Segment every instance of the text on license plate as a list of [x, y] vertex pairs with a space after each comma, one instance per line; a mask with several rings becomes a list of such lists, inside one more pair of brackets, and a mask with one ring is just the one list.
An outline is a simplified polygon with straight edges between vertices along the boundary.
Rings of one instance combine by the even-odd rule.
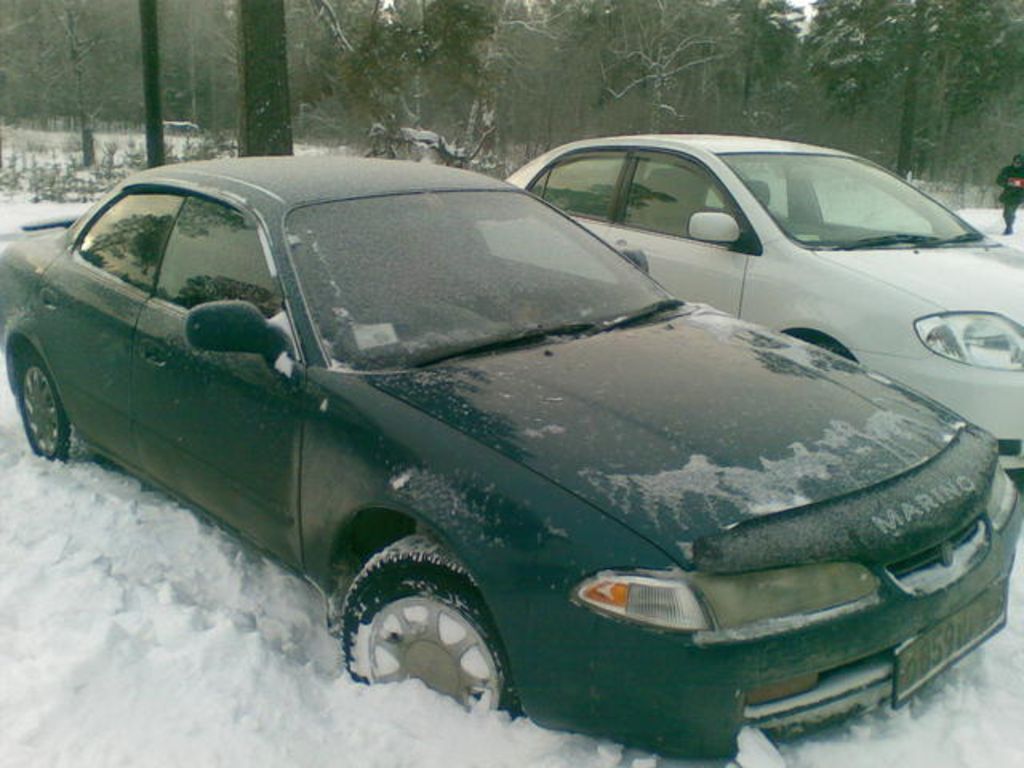
[[969, 651], [1004, 624], [1006, 619], [1006, 585], [1001, 583], [990, 588], [966, 607], [915, 638], [896, 652], [896, 667], [893, 700], [894, 706], [900, 706], [918, 688]]

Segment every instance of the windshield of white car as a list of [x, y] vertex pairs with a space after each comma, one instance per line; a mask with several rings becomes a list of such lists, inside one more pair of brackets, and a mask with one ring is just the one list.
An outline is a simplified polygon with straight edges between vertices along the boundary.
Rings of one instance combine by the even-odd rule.
[[286, 222], [291, 254], [311, 315], [328, 353], [336, 364], [363, 370], [411, 367], [467, 353], [518, 345], [547, 335], [569, 337], [591, 328], [596, 329], [668, 299], [667, 294], [613, 249], [547, 206], [524, 193], [451, 191], [402, 194], [312, 204], [293, 209]]
[[945, 208], [904, 181], [873, 164], [853, 157], [796, 153], [744, 153], [721, 156], [790, 238], [812, 249], [848, 250], [872, 248], [920, 248], [939, 247], [982, 239], [981, 235]]

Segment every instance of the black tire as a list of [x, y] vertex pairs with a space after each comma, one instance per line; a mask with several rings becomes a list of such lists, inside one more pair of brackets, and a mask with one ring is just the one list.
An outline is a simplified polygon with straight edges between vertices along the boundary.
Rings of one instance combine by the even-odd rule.
[[71, 425], [58, 392], [52, 376], [36, 352], [27, 351], [18, 355], [15, 362], [15, 396], [28, 442], [34, 453], [51, 461], [65, 461], [68, 457], [70, 447]]
[[[342, 606], [341, 641], [346, 666], [353, 679], [364, 683], [389, 682], [413, 678], [469, 707], [479, 706], [517, 711], [505, 653], [486, 606], [465, 570], [430, 538], [412, 534], [392, 544], [373, 557], [353, 581]], [[464, 641], [450, 643], [442, 639], [446, 633], [451, 641], [457, 626], [466, 632]], [[398, 666], [398, 672], [387, 670], [378, 650]], [[422, 623], [414, 617], [417, 612], [423, 615]]]

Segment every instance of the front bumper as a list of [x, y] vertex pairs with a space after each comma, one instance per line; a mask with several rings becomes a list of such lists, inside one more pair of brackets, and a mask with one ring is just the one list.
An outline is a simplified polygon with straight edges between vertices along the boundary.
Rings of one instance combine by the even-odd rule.
[[[576, 605], [552, 627], [546, 606], [534, 606], [532, 638], [539, 648], [528, 673], [523, 668], [513, 670], [525, 710], [540, 724], [600, 735], [665, 754], [716, 757], [733, 755], [737, 733], [747, 724], [784, 736], [801, 732], [857, 710], [893, 700], [898, 650], [995, 593], [1004, 605], [1022, 514], [1019, 505], [1002, 532], [992, 532], [984, 518], [980, 523], [987, 533], [985, 549], [964, 573], [928, 593], [914, 594], [883, 568], [881, 599], [864, 609], [805, 626], [735, 641], [653, 630], [598, 616]], [[818, 682], [809, 690], [750, 703], [750, 693], [810, 676]], [[1000, 628], [1000, 616], [961, 649], [964, 653]], [[960, 658], [956, 653], [938, 661], [940, 666]]]
[[[818, 684], [806, 691], [760, 703], [747, 703], [744, 712], [745, 722], [780, 737], [796, 735], [858, 711], [865, 710], [886, 702], [899, 706], [906, 702], [915, 691], [978, 646], [1005, 626], [1008, 583], [999, 581], [953, 616], [940, 620], [925, 631], [907, 639], [897, 647], [849, 665], [819, 672]], [[958, 639], [953, 628], [962, 616], [972, 616], [970, 634]], [[906, 664], [907, 651], [922, 644], [926, 646], [925, 652], [914, 657], [920, 664]], [[948, 643], [932, 643], [936, 640], [950, 639]], [[907, 667], [920, 667], [908, 674]]]
[[994, 435], [1000, 442], [1001, 465], [1011, 469], [1024, 467], [1024, 372], [991, 370], [965, 365], [928, 353], [921, 357], [908, 358], [857, 351], [858, 360], [865, 366], [906, 385], [938, 401]]

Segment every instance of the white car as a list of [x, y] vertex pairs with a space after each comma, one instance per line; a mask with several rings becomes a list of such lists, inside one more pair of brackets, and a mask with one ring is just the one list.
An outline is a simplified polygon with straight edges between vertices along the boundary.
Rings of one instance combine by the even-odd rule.
[[542, 155], [510, 176], [509, 181], [568, 211], [590, 230], [624, 251], [643, 251], [653, 277], [681, 298], [708, 303], [737, 316], [830, 349], [933, 397], [996, 435], [1003, 463], [1007, 468], [1024, 467], [1024, 253], [991, 241], [937, 202], [875, 164], [839, 150], [745, 136], [651, 135], [593, 139], [565, 145]]

